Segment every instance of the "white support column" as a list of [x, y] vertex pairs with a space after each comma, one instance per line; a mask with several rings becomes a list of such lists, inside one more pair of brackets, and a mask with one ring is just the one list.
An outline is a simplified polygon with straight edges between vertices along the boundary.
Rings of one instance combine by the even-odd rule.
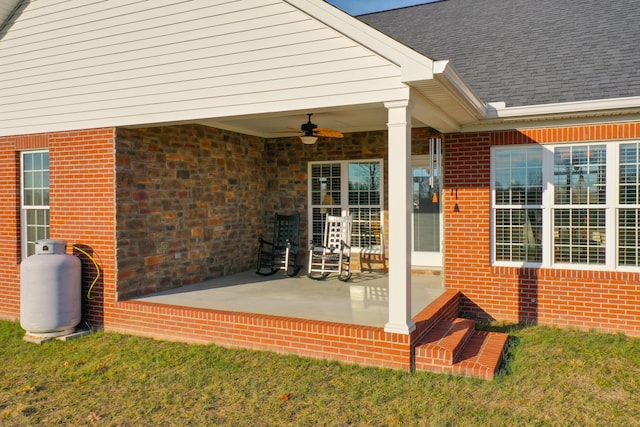
[[388, 113], [388, 170], [389, 181], [388, 202], [389, 224], [389, 320], [385, 327], [385, 331], [396, 333], [409, 334], [416, 328], [411, 318], [411, 229], [412, 195], [411, 148], [411, 112], [409, 100], [404, 100], [384, 103]]

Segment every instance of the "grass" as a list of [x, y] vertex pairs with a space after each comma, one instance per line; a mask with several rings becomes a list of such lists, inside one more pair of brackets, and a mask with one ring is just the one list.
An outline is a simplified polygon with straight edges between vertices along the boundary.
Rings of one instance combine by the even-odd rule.
[[511, 345], [503, 372], [492, 382], [450, 376], [367, 368], [263, 352], [224, 349], [219, 347], [163, 342], [123, 335], [98, 333], [68, 342], [53, 341], [38, 345], [23, 341], [23, 332], [17, 322], [0, 322], [0, 425], [185, 426], [189, 425], [278, 426], [334, 425], [387, 426], [640, 426], [640, 340], [623, 336], [538, 327], [510, 328]]

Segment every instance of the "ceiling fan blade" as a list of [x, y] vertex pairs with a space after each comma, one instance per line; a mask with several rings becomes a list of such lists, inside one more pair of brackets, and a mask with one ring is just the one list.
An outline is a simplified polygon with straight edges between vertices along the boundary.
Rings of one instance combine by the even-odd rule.
[[344, 136], [342, 133], [336, 130], [325, 128], [315, 128], [313, 131], [314, 135], [325, 137], [336, 138], [343, 138]]
[[301, 132], [301, 130], [299, 129], [291, 128], [291, 127], [284, 130], [280, 130], [269, 132], [272, 133], [296, 133], [296, 134]]

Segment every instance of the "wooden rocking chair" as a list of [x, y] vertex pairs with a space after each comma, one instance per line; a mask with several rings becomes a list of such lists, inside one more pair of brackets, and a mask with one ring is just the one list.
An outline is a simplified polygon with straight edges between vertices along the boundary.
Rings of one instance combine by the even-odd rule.
[[262, 275], [270, 275], [282, 270], [290, 277], [296, 276], [301, 268], [297, 261], [299, 249], [299, 237], [300, 217], [299, 213], [291, 215], [280, 215], [276, 213], [275, 217], [272, 241], [268, 241], [260, 237], [259, 242], [256, 273]]
[[346, 281], [350, 279], [351, 275], [350, 268], [351, 250], [350, 241], [351, 243], [352, 216], [342, 217], [327, 215], [326, 219], [324, 235], [324, 241], [322, 245], [315, 244], [312, 240], [309, 251], [308, 277], [317, 280], [324, 279], [332, 273], [337, 273], [339, 280]]

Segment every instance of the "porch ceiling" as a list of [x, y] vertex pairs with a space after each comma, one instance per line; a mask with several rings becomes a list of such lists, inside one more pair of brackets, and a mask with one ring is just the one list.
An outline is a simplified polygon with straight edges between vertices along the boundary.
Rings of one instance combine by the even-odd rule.
[[[383, 104], [375, 105], [370, 104], [352, 107], [318, 108], [311, 108], [307, 110], [301, 110], [263, 114], [211, 119], [199, 120], [199, 124], [246, 134], [267, 138], [273, 138], [291, 136], [295, 136], [297, 133], [281, 132], [289, 128], [300, 129], [301, 124], [307, 121], [307, 114], [314, 113], [312, 121], [320, 127], [334, 129], [346, 133], [381, 130], [386, 130], [388, 118], [387, 111]], [[417, 119], [412, 125], [416, 127], [423, 127], [427, 125]]]

